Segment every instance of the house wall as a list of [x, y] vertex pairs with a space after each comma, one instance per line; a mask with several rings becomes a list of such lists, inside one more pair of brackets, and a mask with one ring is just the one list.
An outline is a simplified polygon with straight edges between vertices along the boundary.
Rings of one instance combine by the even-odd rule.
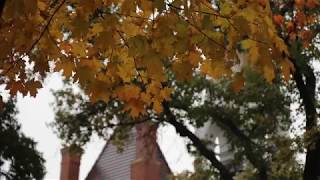
[[92, 169], [89, 174], [86, 180], [130, 180], [131, 176], [131, 164], [136, 158], [136, 148], [135, 144], [136, 144], [136, 137], [135, 133], [131, 133], [133, 134], [129, 136], [130, 138], [126, 144], [123, 153], [120, 153], [115, 145], [108, 143], [103, 150]]

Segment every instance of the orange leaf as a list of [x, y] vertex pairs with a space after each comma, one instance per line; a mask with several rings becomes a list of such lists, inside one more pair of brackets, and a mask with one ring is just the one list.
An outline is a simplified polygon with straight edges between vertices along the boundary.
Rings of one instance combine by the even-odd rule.
[[10, 95], [14, 96], [15, 94], [16, 96], [17, 92], [21, 92], [24, 95], [26, 95], [27, 91], [26, 93], [24, 85], [22, 81], [12, 81], [8, 83], [6, 87], [7, 88], [5, 89], [10, 91]]
[[137, 117], [141, 114], [144, 114], [145, 110], [144, 108], [144, 104], [140, 101], [136, 100], [132, 100], [128, 101], [125, 105], [124, 110], [129, 112], [132, 117]]
[[140, 95], [141, 90], [138, 86], [134, 85], [127, 85], [120, 87], [116, 89], [116, 96], [120, 99], [124, 101], [128, 101], [127, 102], [133, 99], [138, 99]]
[[291, 72], [294, 71], [294, 66], [291, 62], [291, 61], [287, 59], [283, 61], [282, 61], [280, 65], [281, 65], [281, 70], [284, 80], [287, 81], [290, 79]]
[[292, 32], [294, 30], [294, 26], [293, 22], [289, 21], [291, 22], [288, 22], [287, 26], [287, 30], [288, 32]]
[[235, 76], [231, 85], [231, 87], [233, 90], [233, 91], [237, 93], [243, 88], [245, 81], [243, 77], [244, 76], [242, 76], [238, 74], [238, 75]]
[[302, 9], [304, 7], [305, 3], [305, 1], [303, 0], [295, 0], [295, 6], [300, 9]]
[[274, 14], [273, 19], [275, 23], [276, 24], [280, 26], [282, 23], [283, 25], [284, 19], [285, 18], [281, 15], [275, 15]]
[[40, 81], [30, 81], [26, 83], [26, 87], [28, 90], [31, 96], [35, 97], [38, 91], [38, 89], [42, 87], [42, 85]]
[[307, 7], [311, 9], [315, 8], [315, 7], [319, 6], [319, 1], [315, 0], [307, 0], [306, 7]]

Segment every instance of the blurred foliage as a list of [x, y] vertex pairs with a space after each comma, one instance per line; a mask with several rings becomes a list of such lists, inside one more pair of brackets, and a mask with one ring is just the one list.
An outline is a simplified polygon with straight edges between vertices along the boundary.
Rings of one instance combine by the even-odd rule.
[[125, 144], [125, 140], [130, 137], [128, 133], [135, 124], [140, 122], [141, 120], [134, 121], [128, 114], [121, 111], [123, 105], [119, 102], [115, 100], [110, 100], [107, 104], [103, 101], [99, 101], [92, 103], [77, 86], [69, 81], [65, 81], [64, 88], [53, 93], [55, 100], [52, 104], [55, 114], [55, 121], [50, 124], [54, 131], [62, 141], [63, 146], [69, 146], [78, 149], [82, 149], [85, 144], [89, 142], [92, 136], [96, 135], [105, 139], [109, 140], [121, 150]]
[[[304, 142], [298, 134], [299, 130], [292, 127], [296, 120], [290, 113], [290, 106], [293, 102], [290, 86], [286, 85], [279, 79], [275, 83], [271, 85], [265, 81], [257, 74], [251, 71], [246, 71], [246, 82], [243, 89], [238, 92], [234, 92], [230, 87], [230, 81], [226, 80], [215, 81], [199, 77], [189, 84], [181, 83], [177, 83], [171, 106], [176, 117], [182, 121], [186, 122], [197, 128], [200, 128], [209, 123], [214, 124], [222, 129], [232, 147], [232, 153], [234, 153], [234, 160], [226, 166], [233, 169], [237, 179], [259, 179], [257, 175], [259, 167], [265, 168], [270, 179], [302, 179], [302, 162], [298, 161], [297, 156], [303, 149]], [[197, 167], [200, 165], [195, 164], [195, 174], [188, 174], [188, 177], [198, 177], [197, 173], [204, 174], [204, 169], [198, 172]], [[209, 147], [214, 147], [214, 139], [209, 136], [205, 140]], [[210, 167], [207, 161], [201, 159], [201, 166], [205, 166]], [[216, 132], [208, 132], [208, 135], [212, 135]], [[196, 157], [201, 157], [199, 153]], [[213, 170], [211, 169], [213, 175]]]
[[42, 156], [43, 155], [36, 150], [36, 143], [32, 139], [25, 136], [21, 131], [21, 127], [16, 118], [17, 110], [15, 104], [15, 100], [10, 100], [4, 104], [3, 103], [3, 108], [0, 112], [0, 176], [0, 180], [3, 177], [8, 180], [30, 180], [35, 179], [39, 180], [43, 178], [45, 174], [45, 169], [44, 165], [45, 161]]
[[[302, 171], [302, 165], [297, 158], [298, 153], [303, 151], [303, 140], [296, 134], [297, 130], [292, 127], [294, 120], [290, 113], [290, 106], [293, 102], [290, 86], [284, 84], [280, 78], [271, 85], [258, 74], [248, 70], [246, 74], [246, 82], [242, 90], [236, 92], [230, 87], [231, 80], [221, 80], [217, 81], [199, 76], [188, 83], [184, 82], [170, 81], [175, 88], [170, 107], [175, 116], [181, 123], [190, 125], [198, 129], [208, 123], [217, 125], [222, 129], [231, 146], [234, 159], [227, 166], [234, 171], [237, 179], [257, 179], [258, 167], [266, 167], [267, 175], [272, 179], [301, 179]], [[56, 120], [52, 125], [65, 145], [77, 144], [80, 148], [87, 143], [94, 133], [103, 138], [110, 138], [113, 132], [113, 142], [121, 147], [127, 138], [129, 130], [135, 124], [150, 119], [162, 123], [166, 121], [166, 113], [157, 114], [150, 110], [144, 119], [133, 119], [121, 110], [122, 104], [112, 99], [108, 104], [101, 101], [92, 104], [81, 91], [76, 91], [72, 85], [67, 83], [64, 89], [54, 92], [57, 101], [53, 105], [56, 112]], [[219, 174], [191, 145], [187, 145], [190, 151], [198, 157], [195, 163], [195, 172], [185, 172], [178, 175], [176, 179], [210, 179], [218, 178]], [[203, 143], [207, 143], [209, 148], [213, 147], [214, 141], [210, 139], [203, 139]], [[249, 157], [253, 155], [255, 158]]]

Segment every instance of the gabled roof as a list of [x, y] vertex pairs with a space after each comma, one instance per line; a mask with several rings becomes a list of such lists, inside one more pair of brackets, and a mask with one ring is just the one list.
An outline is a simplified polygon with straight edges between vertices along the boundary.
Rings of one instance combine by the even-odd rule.
[[[118, 151], [117, 147], [108, 141], [104, 147], [86, 178], [86, 180], [131, 180], [131, 166], [132, 162], [136, 160], [136, 140], [137, 142], [136, 136], [136, 132], [135, 128], [133, 128], [128, 140], [122, 152]], [[157, 157], [160, 162], [164, 164], [164, 172], [171, 172], [171, 171], [160, 148], [157, 143]]]

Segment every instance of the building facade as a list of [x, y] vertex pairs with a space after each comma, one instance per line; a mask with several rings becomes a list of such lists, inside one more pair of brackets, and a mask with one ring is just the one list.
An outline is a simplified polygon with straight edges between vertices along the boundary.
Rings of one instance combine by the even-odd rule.
[[[141, 124], [133, 128], [122, 152], [118, 151], [117, 147], [109, 142], [107, 142], [103, 149], [87, 176], [85, 180], [165, 180], [171, 175], [171, 171], [161, 151], [157, 142], [157, 126], [145, 124]], [[79, 169], [80, 163], [86, 163], [81, 161], [81, 154], [71, 153], [67, 147], [61, 150], [62, 156], [60, 180], [79, 180]]]

